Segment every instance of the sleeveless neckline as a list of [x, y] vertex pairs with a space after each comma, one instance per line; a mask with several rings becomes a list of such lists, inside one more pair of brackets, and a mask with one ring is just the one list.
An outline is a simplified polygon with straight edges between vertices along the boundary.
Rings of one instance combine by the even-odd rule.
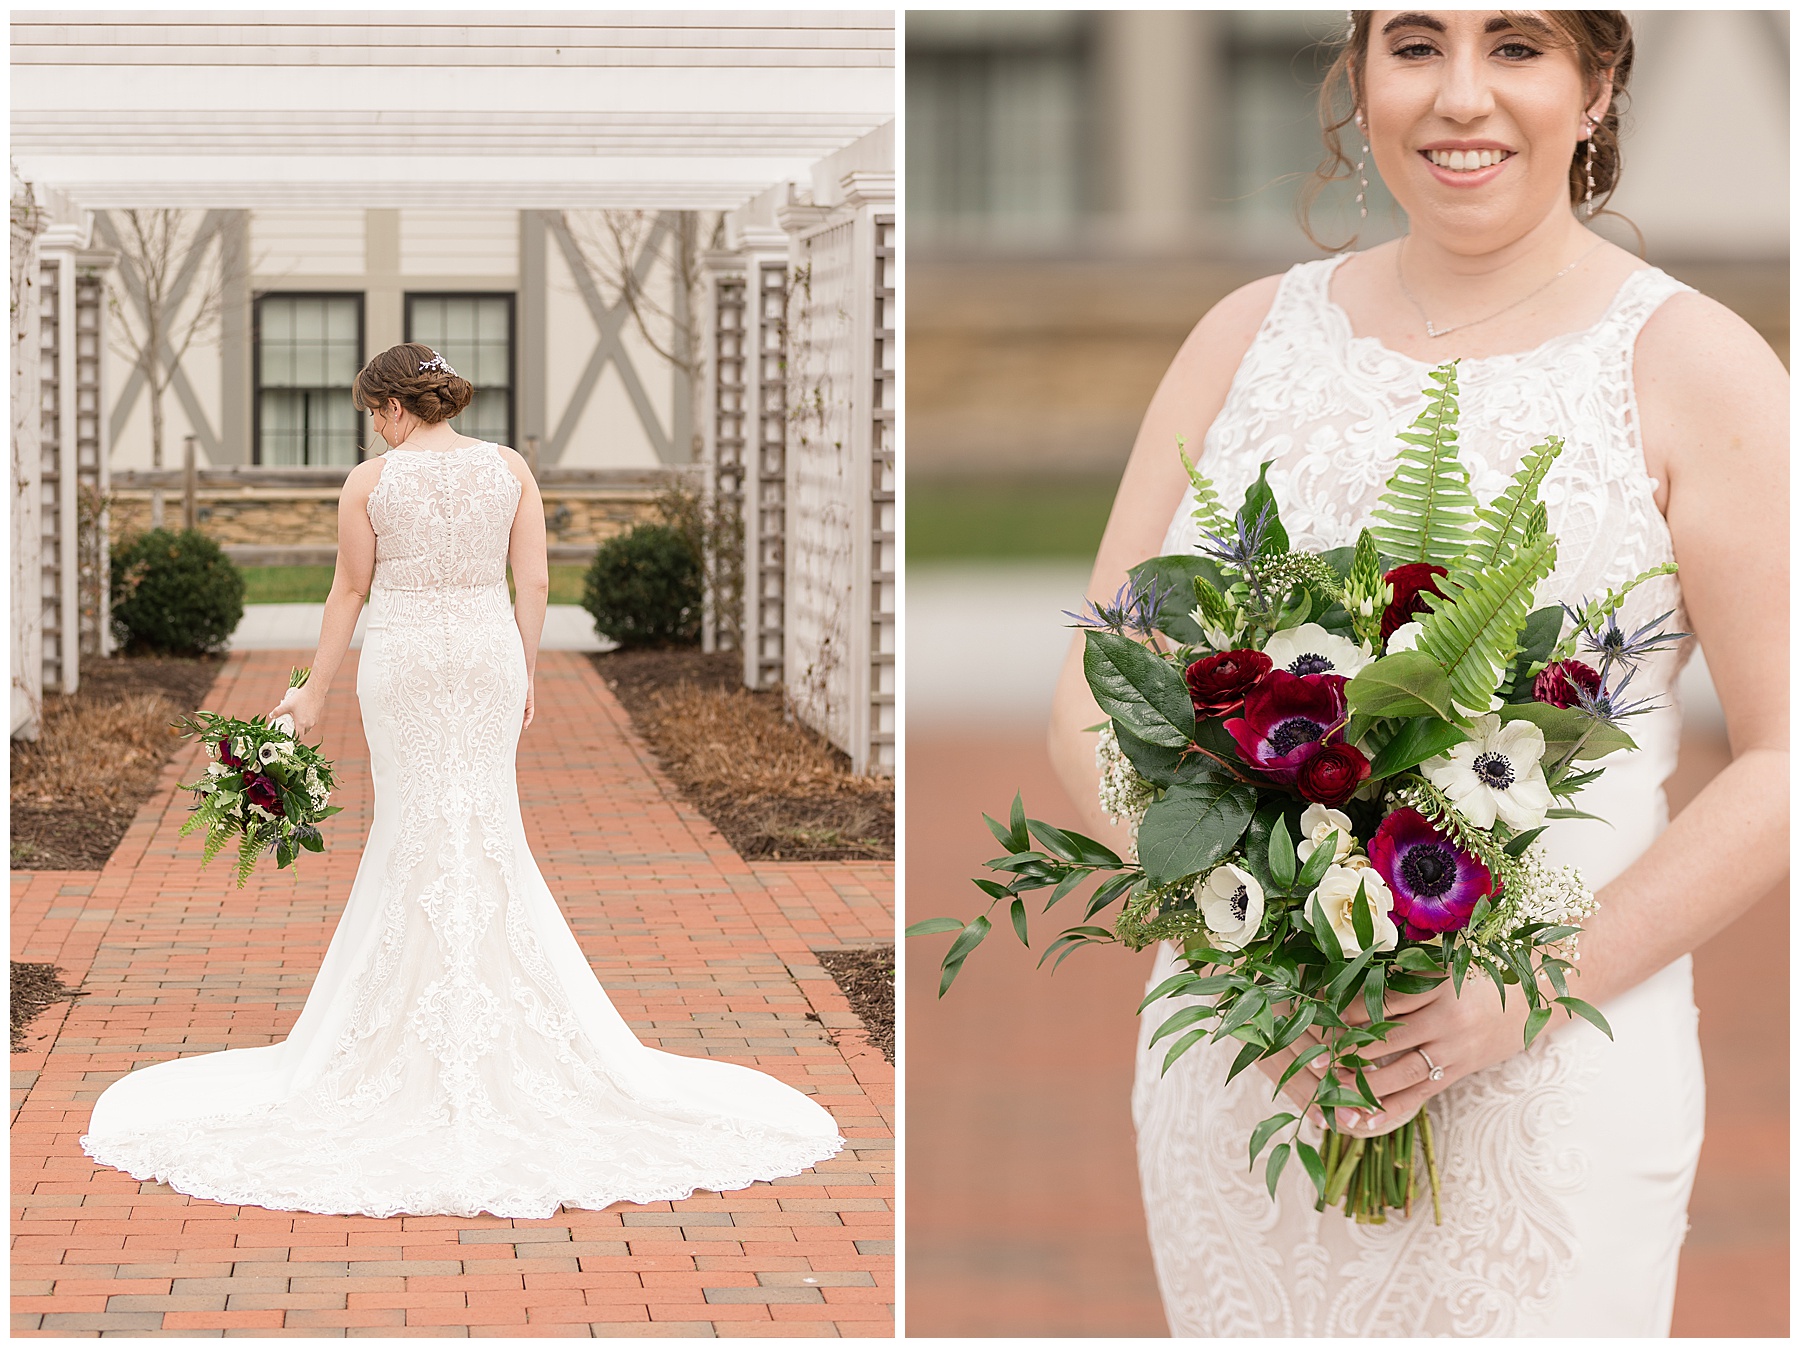
[[472, 449], [487, 446], [498, 447], [497, 442], [483, 441], [477, 441], [470, 444], [447, 449], [433, 450], [415, 448], [407, 449], [403, 446], [391, 446], [388, 453], [401, 452], [418, 455], [445, 456], [462, 452]]
[[[1479, 357], [1456, 357], [1461, 367], [1497, 365], [1530, 360], [1559, 343], [1590, 338], [1615, 319], [1640, 276], [1660, 274], [1655, 266], [1646, 266], [1630, 271], [1615, 290], [1605, 309], [1591, 325], [1552, 335], [1530, 348]], [[1357, 334], [1346, 310], [1331, 295], [1331, 284], [1336, 272], [1353, 254], [1345, 253], [1327, 261], [1319, 292], [1322, 308], [1329, 320], [1341, 328], [1340, 337], [1348, 343], [1363, 344], [1390, 356], [1410, 362], [1423, 370], [1434, 368], [1444, 361], [1419, 358], [1389, 346], [1379, 338]]]

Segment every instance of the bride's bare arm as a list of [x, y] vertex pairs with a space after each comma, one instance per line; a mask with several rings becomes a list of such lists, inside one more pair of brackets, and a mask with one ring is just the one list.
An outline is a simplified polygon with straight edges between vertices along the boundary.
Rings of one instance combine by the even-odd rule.
[[[1585, 925], [1573, 993], [1602, 1005], [1708, 940], [1779, 883], [1786, 870], [1788, 803], [1788, 378], [1767, 345], [1735, 314], [1700, 296], [1678, 296], [1649, 321], [1638, 341], [1635, 382], [1647, 456], [1671, 532], [1686, 606], [1724, 709], [1733, 758], [1640, 857], [1599, 893], [1600, 909]], [[1408, 1025], [1388, 1038], [1395, 1049], [1422, 1042], [1448, 1071], [1441, 1082], [1423, 1081], [1423, 1061], [1410, 1051], [1368, 1078], [1386, 1107], [1383, 1126], [1402, 1120], [1427, 1098], [1460, 1077], [1519, 1051], [1524, 999], [1513, 997], [1502, 1014], [1484, 980], [1474, 979], [1459, 999], [1437, 994], [1388, 1000]]]
[[338, 550], [333, 583], [326, 602], [319, 642], [311, 664], [311, 674], [303, 689], [290, 690], [270, 714], [270, 719], [283, 713], [294, 716], [296, 736], [306, 736], [320, 720], [325, 697], [349, 646], [357, 621], [371, 585], [375, 563], [376, 537], [367, 512], [368, 499], [382, 471], [383, 459], [377, 458], [358, 464], [348, 475], [339, 501]]
[[[1221, 300], [1194, 328], [1164, 376], [1144, 418], [1114, 502], [1087, 591], [1089, 598], [1110, 599], [1125, 581], [1129, 568], [1159, 553], [1161, 542], [1188, 482], [1177, 455], [1177, 438], [1186, 438], [1190, 458], [1200, 456], [1201, 440], [1222, 406], [1233, 375], [1271, 305], [1280, 277], [1269, 277], [1244, 287]], [[1085, 729], [1104, 719], [1088, 689], [1082, 671], [1083, 642], [1072, 640], [1053, 701], [1048, 747], [1055, 770], [1093, 834], [1117, 848], [1125, 844], [1124, 830], [1111, 825], [1098, 808], [1094, 739]]]
[[520, 480], [522, 490], [510, 536], [509, 559], [515, 591], [514, 618], [520, 631], [529, 682], [524, 725], [528, 726], [533, 718], [535, 670], [546, 612], [549, 584], [545, 519], [540, 491], [525, 459], [512, 449], [503, 450], [511, 472]]

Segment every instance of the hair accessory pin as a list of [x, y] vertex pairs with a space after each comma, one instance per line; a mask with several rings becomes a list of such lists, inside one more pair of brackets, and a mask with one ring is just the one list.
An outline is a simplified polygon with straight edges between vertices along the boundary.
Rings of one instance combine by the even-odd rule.
[[451, 376], [455, 376], [456, 372], [441, 356], [434, 354], [431, 360], [419, 362], [418, 368], [420, 372], [431, 370], [438, 371]]

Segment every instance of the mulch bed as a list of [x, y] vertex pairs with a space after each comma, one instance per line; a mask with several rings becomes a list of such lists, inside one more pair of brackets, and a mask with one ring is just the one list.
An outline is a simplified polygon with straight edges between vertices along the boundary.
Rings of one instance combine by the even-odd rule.
[[800, 861], [891, 859], [895, 853], [893, 779], [852, 774], [847, 756], [785, 714], [780, 693], [754, 693], [742, 687], [740, 654], [680, 648], [614, 651], [591, 657], [676, 786], [744, 857]]
[[13, 961], [10, 966], [11, 1050], [16, 1053], [24, 1048], [24, 1031], [35, 1018], [57, 1001], [84, 995], [60, 982], [58, 967], [51, 964]]
[[223, 658], [117, 657], [83, 662], [80, 689], [71, 697], [47, 694], [39, 740], [11, 745], [11, 866], [27, 870], [95, 870], [105, 865], [180, 739], [168, 724], [200, 707], [223, 665]]
[[813, 952], [828, 971], [867, 1030], [871, 1042], [878, 1046], [889, 1064], [894, 1062], [895, 951], [892, 945], [868, 948]]

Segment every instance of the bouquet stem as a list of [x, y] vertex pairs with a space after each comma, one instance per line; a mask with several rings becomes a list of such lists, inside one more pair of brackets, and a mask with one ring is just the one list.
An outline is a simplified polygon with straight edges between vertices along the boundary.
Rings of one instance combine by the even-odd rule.
[[1409, 1218], [1419, 1187], [1417, 1156], [1422, 1149], [1436, 1224], [1442, 1225], [1441, 1190], [1434, 1137], [1428, 1113], [1424, 1110], [1392, 1133], [1368, 1139], [1354, 1137], [1327, 1130], [1321, 1146], [1327, 1180], [1317, 1210], [1342, 1203], [1346, 1215], [1364, 1224], [1385, 1224], [1390, 1208]]

